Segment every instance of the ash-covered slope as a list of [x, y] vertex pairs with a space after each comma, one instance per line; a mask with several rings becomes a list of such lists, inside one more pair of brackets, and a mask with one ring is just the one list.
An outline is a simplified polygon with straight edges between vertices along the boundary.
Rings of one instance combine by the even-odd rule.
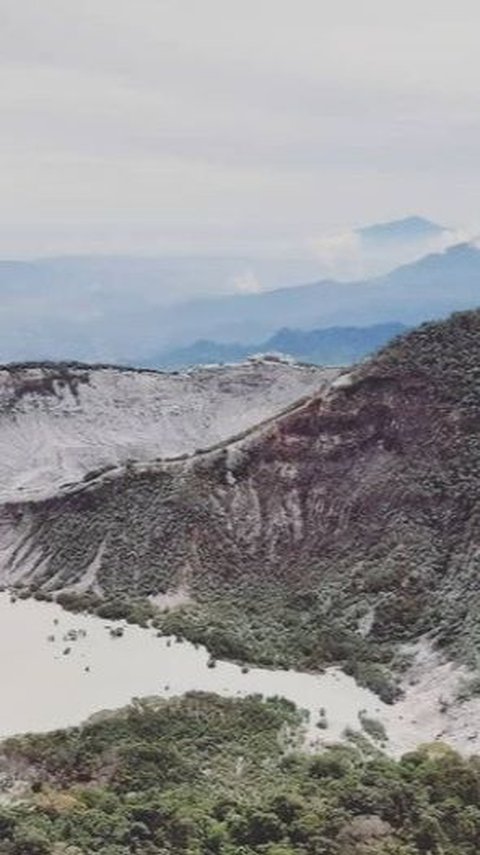
[[139, 467], [94, 479], [78, 492], [45, 502], [12, 505], [4, 511], [4, 576], [48, 589], [88, 588], [107, 597], [179, 590], [192, 598], [192, 605], [165, 618], [166, 626], [206, 642], [219, 654], [313, 667], [332, 658], [367, 663], [389, 660], [391, 642], [415, 638], [428, 631], [455, 650], [472, 655], [480, 632], [480, 433], [480, 311], [456, 315], [446, 322], [427, 325], [398, 340], [369, 363], [335, 381], [332, 388], [242, 439], [182, 461]]
[[269, 361], [257, 361], [236, 365], [174, 374], [116, 368], [69, 364], [12, 365], [0, 369], [0, 502], [45, 497], [53, 494], [64, 484], [80, 480], [88, 473], [100, 468], [124, 464], [130, 459], [145, 460], [191, 453], [197, 448], [211, 445], [276, 414], [303, 396], [312, 394], [336, 375], [336, 371]]

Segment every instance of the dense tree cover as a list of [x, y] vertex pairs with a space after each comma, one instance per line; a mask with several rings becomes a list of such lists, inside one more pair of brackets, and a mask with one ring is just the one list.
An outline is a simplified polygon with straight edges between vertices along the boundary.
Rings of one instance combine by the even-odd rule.
[[401, 855], [473, 855], [480, 850], [480, 760], [462, 758], [444, 745], [425, 746], [396, 762], [365, 746], [341, 745], [310, 755], [300, 752], [298, 738], [301, 716], [288, 701], [255, 697], [230, 701], [209, 695], [191, 694], [180, 700], [138, 702], [114, 716], [103, 716], [81, 728], [8, 740], [2, 747], [0, 762], [4, 791], [17, 779], [26, 782], [27, 794], [21, 802], [4, 802], [0, 810], [0, 853], [7, 855], [166, 855], [173, 853], [196, 855]]
[[479, 361], [480, 337], [480, 310], [454, 313], [447, 320], [426, 323], [387, 344], [373, 359], [358, 370], [358, 376], [363, 378], [413, 376], [427, 378], [430, 384], [445, 402], [452, 403], [463, 408], [472, 408], [478, 412], [480, 405], [480, 366]]

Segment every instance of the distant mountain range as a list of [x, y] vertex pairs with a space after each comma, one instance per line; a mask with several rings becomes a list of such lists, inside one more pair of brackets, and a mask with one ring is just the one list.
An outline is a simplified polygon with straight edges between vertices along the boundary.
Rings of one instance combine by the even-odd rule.
[[412, 263], [429, 254], [440, 251], [459, 242], [459, 233], [419, 216], [410, 216], [405, 218], [358, 228], [349, 231], [323, 235], [313, 242], [319, 262], [323, 264], [323, 276], [317, 278], [334, 278], [341, 281], [358, 280], [383, 275], [403, 264]]
[[480, 250], [470, 244], [461, 244], [441, 253], [432, 254], [413, 264], [402, 266], [388, 275], [358, 282], [344, 283], [328, 280], [298, 287], [275, 290], [267, 293], [231, 296], [208, 300], [187, 301], [180, 307], [171, 307], [162, 314], [162, 325], [173, 344], [189, 344], [199, 338], [207, 338], [217, 341], [256, 344], [284, 327], [307, 330], [339, 326], [367, 326], [395, 321], [410, 326], [425, 320], [445, 317], [453, 311], [475, 307], [480, 303]]
[[283, 328], [266, 340], [258, 344], [244, 345], [237, 343], [219, 343], [209, 340], [199, 340], [187, 347], [172, 349], [149, 360], [146, 365], [153, 368], [170, 369], [188, 368], [197, 365], [234, 363], [241, 361], [256, 354], [276, 354], [294, 357], [296, 360], [318, 365], [349, 365], [362, 359], [375, 351], [395, 336], [406, 331], [406, 327], [399, 323], [387, 323], [364, 327], [334, 327], [309, 331], [295, 329]]
[[[200, 339], [254, 350], [282, 330], [324, 330], [331, 327], [365, 327], [394, 322], [410, 326], [425, 320], [445, 317], [453, 311], [473, 308], [480, 304], [480, 250], [469, 244], [462, 244], [431, 254], [382, 276], [347, 282], [330, 279], [256, 292], [255, 275], [236, 282], [236, 292], [198, 299], [186, 299], [196, 282], [204, 295], [208, 290], [206, 283], [216, 277], [217, 291], [239, 267], [240, 260], [150, 259], [49, 259], [34, 263], [0, 262], [0, 362], [49, 359], [113, 362], [125, 364], [155, 364], [159, 354], [190, 346]], [[270, 281], [298, 283], [301, 270], [285, 262], [282, 278], [275, 278], [273, 267], [283, 266], [278, 260], [270, 269]], [[410, 221], [385, 226], [389, 235], [413, 229]], [[415, 232], [430, 228], [421, 221], [413, 226]], [[167, 294], [172, 302], [165, 304]]]

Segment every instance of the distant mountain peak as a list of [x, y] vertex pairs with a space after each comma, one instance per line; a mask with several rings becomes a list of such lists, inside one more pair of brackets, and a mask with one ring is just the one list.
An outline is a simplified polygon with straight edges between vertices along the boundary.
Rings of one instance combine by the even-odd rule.
[[478, 246], [471, 242], [467, 241], [461, 241], [463, 242], [456, 243], [446, 249], [444, 254], [455, 256], [463, 255], [467, 257], [478, 257], [480, 250]]
[[372, 241], [408, 241], [432, 238], [442, 233], [447, 230], [442, 226], [421, 216], [413, 215], [404, 218], [360, 228], [356, 232], [362, 239], [368, 242]]

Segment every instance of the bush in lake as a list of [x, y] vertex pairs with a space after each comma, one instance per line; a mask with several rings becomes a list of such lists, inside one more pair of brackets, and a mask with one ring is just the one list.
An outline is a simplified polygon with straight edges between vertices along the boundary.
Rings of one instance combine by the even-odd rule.
[[70, 592], [59, 592], [55, 598], [59, 605], [69, 611], [75, 612], [94, 611], [98, 608], [102, 601], [97, 595], [91, 592], [80, 593]]
[[370, 662], [365, 662], [352, 659], [344, 664], [344, 671], [355, 678], [359, 685], [367, 687], [381, 698], [385, 703], [392, 704], [398, 699], [401, 693], [398, 683], [390, 671], [386, 666]]
[[369, 716], [364, 712], [360, 711], [359, 716], [360, 722], [363, 729], [373, 740], [380, 742], [385, 742], [388, 738], [386, 730], [382, 722]]

